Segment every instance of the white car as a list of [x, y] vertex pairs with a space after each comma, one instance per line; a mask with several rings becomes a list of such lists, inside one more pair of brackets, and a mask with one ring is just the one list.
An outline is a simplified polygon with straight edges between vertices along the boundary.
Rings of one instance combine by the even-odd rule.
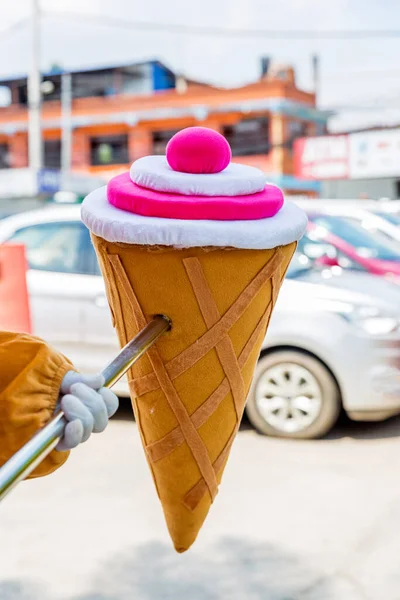
[[[354, 419], [379, 420], [400, 412], [400, 396], [385, 396], [379, 389], [378, 383], [383, 371], [400, 362], [400, 290], [386, 280], [360, 273], [348, 274], [336, 268], [318, 273], [307, 268], [305, 256], [300, 256], [292, 264], [281, 291], [268, 331], [247, 403], [247, 413], [252, 423], [263, 433], [291, 437], [318, 437], [330, 430], [342, 408]], [[116, 336], [112, 328], [104, 287], [88, 231], [80, 221], [80, 206], [51, 206], [51, 207], [11, 217], [0, 221], [0, 243], [15, 242], [26, 244], [29, 267], [28, 278], [34, 333], [44, 338], [66, 354], [82, 371], [93, 372], [100, 370], [116, 353], [118, 346]], [[121, 381], [117, 390], [121, 395], [128, 395], [126, 381]]]
[[[10, 241], [25, 244], [30, 268], [27, 275], [32, 317], [33, 332], [55, 346], [67, 356], [84, 372], [95, 372], [102, 369], [118, 351], [118, 342], [112, 326], [104, 285], [91, 243], [89, 232], [80, 220], [80, 207], [76, 205], [53, 205], [51, 207], [19, 214], [0, 221], [0, 243]], [[126, 382], [121, 382], [116, 387], [117, 393], [128, 394]]]
[[400, 365], [400, 292], [398, 286], [383, 279], [360, 272], [353, 272], [336, 267], [319, 271], [310, 268], [306, 257], [296, 255], [290, 266], [279, 296], [263, 347], [247, 403], [247, 414], [254, 425], [266, 434], [305, 438], [319, 437], [332, 428], [342, 407], [353, 420], [382, 420], [400, 412], [400, 394], [385, 396], [381, 391], [381, 380], [386, 372], [395, 387], [397, 378], [396, 370]]

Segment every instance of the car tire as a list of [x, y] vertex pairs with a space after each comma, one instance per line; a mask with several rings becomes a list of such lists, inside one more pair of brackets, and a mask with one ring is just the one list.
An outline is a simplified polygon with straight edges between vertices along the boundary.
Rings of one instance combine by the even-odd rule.
[[[247, 401], [246, 412], [251, 424], [261, 433], [268, 436], [302, 439], [312, 439], [321, 437], [330, 431], [335, 424], [341, 411], [341, 400], [339, 388], [332, 374], [318, 359], [300, 351], [294, 350], [280, 350], [268, 353], [260, 357], [255, 372], [253, 381]], [[285, 395], [285, 390], [289, 390], [290, 394]]]

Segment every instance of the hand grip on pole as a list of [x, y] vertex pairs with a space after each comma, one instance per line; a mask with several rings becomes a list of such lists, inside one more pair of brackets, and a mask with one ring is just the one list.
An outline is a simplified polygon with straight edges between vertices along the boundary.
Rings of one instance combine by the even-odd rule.
[[[66, 423], [63, 413], [59, 412], [55, 417], [0, 468], [0, 501], [22, 480], [26, 478], [44, 459], [55, 447], [62, 436]], [[170, 329], [171, 323], [167, 317], [158, 314], [146, 327], [135, 336], [105, 368], [102, 373], [105, 379], [105, 387], [112, 387], [129, 369], [155, 342], [161, 335]]]

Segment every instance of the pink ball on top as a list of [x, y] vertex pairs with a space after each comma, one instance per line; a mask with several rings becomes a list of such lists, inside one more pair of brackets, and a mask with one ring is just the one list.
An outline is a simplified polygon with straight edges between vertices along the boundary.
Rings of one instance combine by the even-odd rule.
[[169, 166], [175, 171], [196, 174], [209, 174], [221, 172], [228, 166], [231, 160], [231, 150], [228, 141], [219, 133], [211, 129], [203, 127], [190, 127], [180, 131], [173, 136], [169, 142], [166, 149], [166, 156]]

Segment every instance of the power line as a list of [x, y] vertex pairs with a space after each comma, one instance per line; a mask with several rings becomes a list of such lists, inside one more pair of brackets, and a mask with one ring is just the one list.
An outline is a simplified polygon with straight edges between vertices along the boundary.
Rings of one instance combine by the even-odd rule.
[[43, 15], [52, 17], [84, 20], [88, 20], [93, 24], [109, 27], [131, 30], [136, 29], [150, 31], [163, 31], [169, 33], [201, 35], [225, 37], [238, 37], [242, 38], [255, 37], [283, 39], [377, 39], [400, 38], [400, 29], [386, 30], [297, 30], [288, 29], [284, 30], [262, 29], [227, 28], [215, 26], [190, 25], [171, 23], [165, 24], [146, 21], [132, 21], [120, 18], [68, 11], [45, 11]]
[[4, 37], [22, 28], [29, 23], [30, 19], [29, 17], [25, 17], [16, 21], [9, 26], [1, 30], [0, 31], [1, 41], [3, 41]]

